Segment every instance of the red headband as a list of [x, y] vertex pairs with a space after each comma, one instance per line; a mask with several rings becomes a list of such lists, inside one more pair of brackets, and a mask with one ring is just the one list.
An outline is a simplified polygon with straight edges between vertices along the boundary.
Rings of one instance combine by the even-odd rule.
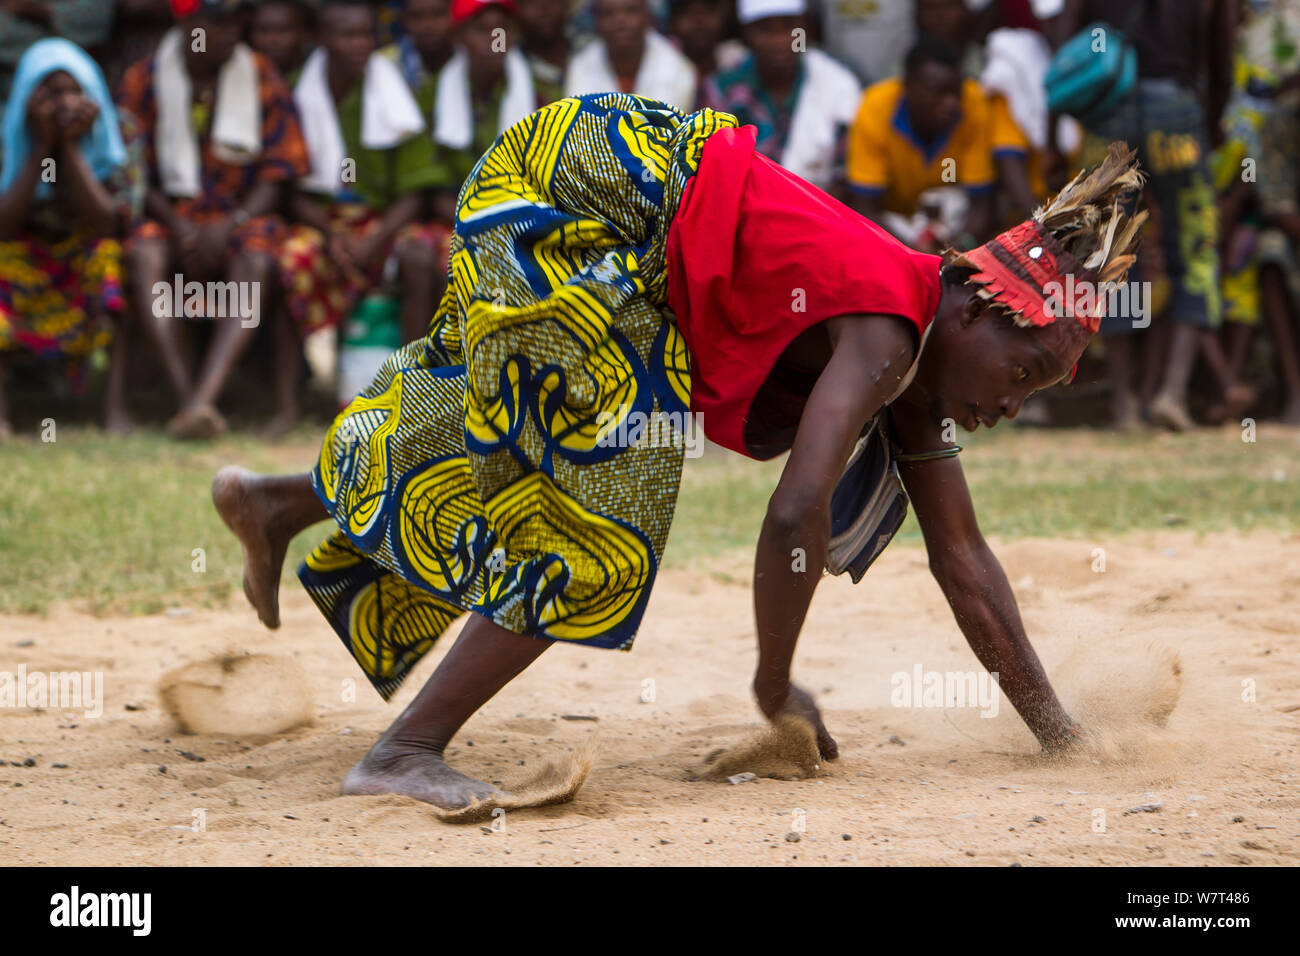
[[[981, 246], [962, 255], [978, 269], [971, 281], [984, 286], [997, 302], [1024, 318], [1017, 324], [1050, 325], [1062, 316], [1073, 316], [1091, 334], [1097, 333], [1105, 308], [1105, 298], [1098, 287], [1098, 273], [1086, 268], [1039, 223], [1028, 220]], [[1060, 291], [1053, 292], [1048, 288], [1053, 285]], [[1049, 306], [1054, 300], [1058, 308]]]
[[514, 0], [452, 0], [451, 15], [453, 25], [460, 24], [486, 8], [493, 6], [499, 6], [512, 15], [517, 15], [518, 11]]

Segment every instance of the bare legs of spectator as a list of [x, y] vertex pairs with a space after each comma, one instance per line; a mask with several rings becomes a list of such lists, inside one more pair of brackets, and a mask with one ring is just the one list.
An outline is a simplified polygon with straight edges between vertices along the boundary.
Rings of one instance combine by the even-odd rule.
[[1259, 270], [1264, 314], [1280, 365], [1285, 392], [1282, 419], [1287, 424], [1300, 425], [1300, 350], [1297, 345], [1292, 304], [1285, 277], [1276, 265], [1266, 264]]
[[238, 360], [256, 336], [263, 312], [263, 306], [269, 304], [275, 265], [270, 256], [241, 253], [232, 258], [226, 279], [239, 289], [238, 302], [256, 302], [255, 311], [249, 315], [232, 315], [216, 318], [216, 331], [209, 345], [193, 396], [168, 423], [168, 430], [175, 438], [213, 438], [226, 429], [225, 421], [216, 409], [216, 403]]
[[1126, 431], [1134, 428], [1139, 424], [1138, 405], [1132, 386], [1132, 369], [1134, 342], [1132, 336], [1111, 336], [1105, 340], [1108, 377], [1113, 387], [1111, 406], [1112, 424], [1116, 430]]
[[3, 354], [0, 354], [0, 442], [12, 438], [13, 432], [7, 394], [7, 361]]
[[1173, 328], [1161, 388], [1148, 408], [1152, 423], [1177, 431], [1189, 430], [1195, 426], [1187, 409], [1187, 396], [1188, 384], [1200, 345], [1200, 331], [1191, 325], [1175, 324]]
[[110, 347], [109, 362], [106, 382], [104, 427], [109, 433], [121, 435], [129, 433], [133, 427], [125, 401], [126, 365], [129, 352], [126, 332], [127, 318], [123, 315], [113, 317], [113, 339]]
[[1200, 332], [1201, 354], [1220, 388], [1223, 399], [1208, 411], [1209, 420], [1216, 424], [1235, 419], [1253, 405], [1258, 397], [1258, 390], [1253, 386], [1240, 382], [1225, 353], [1217, 332], [1213, 330], [1205, 329]]
[[302, 344], [287, 308], [276, 309], [273, 318], [273, 340], [274, 386], [276, 413], [263, 431], [263, 437], [274, 440], [282, 437], [290, 431], [301, 417], [300, 397], [302, 354]]
[[423, 243], [412, 241], [406, 241], [399, 244], [395, 251], [397, 257], [402, 294], [401, 319], [402, 342], [408, 343], [424, 337], [439, 300], [438, 288], [441, 274], [434, 249]]
[[153, 288], [159, 283], [171, 283], [167, 274], [170, 261], [170, 250], [163, 240], [146, 240], [135, 242], [128, 253], [128, 270], [132, 278], [132, 302], [141, 326], [163, 366], [164, 372], [179, 404], [189, 402], [193, 389], [193, 382], [186, 364], [181, 342], [179, 323], [182, 319], [155, 315]]

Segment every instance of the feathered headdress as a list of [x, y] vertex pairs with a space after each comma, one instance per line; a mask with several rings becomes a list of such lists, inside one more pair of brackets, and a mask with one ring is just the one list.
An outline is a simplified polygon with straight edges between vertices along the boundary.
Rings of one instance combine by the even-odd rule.
[[1019, 326], [1051, 326], [1064, 316], [1073, 316], [1078, 323], [1060, 323], [1060, 330], [1074, 344], [1084, 344], [1098, 330], [1110, 293], [1126, 281], [1127, 273], [1134, 262], [1138, 233], [1148, 214], [1129, 212], [1126, 208], [1145, 182], [1133, 151], [1124, 143], [1114, 142], [1102, 164], [1079, 174], [1024, 222], [970, 252], [948, 252], [945, 264], [975, 270], [969, 282], [977, 286], [979, 296], [1003, 308]]

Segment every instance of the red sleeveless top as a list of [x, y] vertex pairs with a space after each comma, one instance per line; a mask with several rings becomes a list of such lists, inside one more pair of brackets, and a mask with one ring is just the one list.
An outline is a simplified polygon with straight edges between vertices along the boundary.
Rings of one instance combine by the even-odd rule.
[[755, 151], [756, 127], [722, 128], [705, 142], [699, 167], [684, 192], [667, 238], [668, 300], [691, 353], [691, 409], [701, 414], [704, 431], [712, 441], [753, 458], [743, 436], [751, 405], [785, 349], [803, 331], [830, 318], [848, 314], [886, 314], [899, 316], [915, 324], [918, 342], [934, 316], [940, 298], [939, 257], [913, 251], [866, 218]]

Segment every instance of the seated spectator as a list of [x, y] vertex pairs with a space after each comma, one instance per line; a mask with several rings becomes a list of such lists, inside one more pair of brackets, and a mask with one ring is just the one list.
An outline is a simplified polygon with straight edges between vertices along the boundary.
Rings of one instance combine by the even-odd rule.
[[531, 68], [539, 105], [544, 105], [564, 97], [564, 73], [572, 51], [568, 33], [567, 0], [530, 0], [523, 4], [519, 12], [523, 48]]
[[132, 187], [130, 159], [117, 114], [98, 66], [77, 46], [60, 38], [34, 42], [18, 63], [0, 131], [3, 141], [3, 163], [0, 167], [0, 439], [12, 434], [5, 389], [5, 365], [16, 352], [63, 362], [75, 385], [80, 385], [89, 355], [113, 340], [104, 418], [107, 429], [120, 432], [130, 427], [123, 396], [125, 337], [111, 333], [124, 308], [120, 240], [139, 206], [140, 190]]
[[279, 266], [293, 336], [283, 319], [278, 323], [277, 412], [268, 431], [276, 436], [297, 421], [298, 340], [343, 321], [365, 292], [379, 285], [390, 254], [395, 258], [402, 302], [402, 328], [407, 342], [423, 335], [441, 293], [439, 278], [446, 258], [448, 229], [425, 222], [430, 190], [448, 187], [448, 169], [437, 164], [420, 109], [396, 64], [376, 51], [376, 13], [364, 0], [327, 0], [320, 13], [321, 46], [311, 54], [294, 92], [311, 158], [311, 174], [299, 184], [291, 206], [295, 227], [280, 251]]
[[847, 151], [847, 178], [852, 206], [881, 225], [886, 225], [886, 212], [908, 217], [917, 214], [922, 193], [935, 187], [954, 186], [964, 189], [970, 202], [962, 231], [953, 241], [961, 248], [969, 248], [987, 238], [992, 226], [994, 174], [985, 95], [976, 81], [961, 77], [956, 53], [943, 42], [924, 36], [907, 55], [903, 77], [877, 83], [865, 90], [850, 130]]
[[114, 13], [114, 3], [109, 0], [0, 0], [0, 104], [7, 99], [16, 65], [29, 46], [42, 38], [59, 37], [66, 39], [94, 54], [108, 40]]
[[401, 35], [396, 41], [381, 48], [380, 52], [398, 65], [424, 116], [432, 115], [437, 86], [438, 74], [454, 53], [451, 20], [451, 0], [403, 0], [400, 22], [402, 26]]
[[820, 188], [843, 196], [843, 163], [847, 127], [853, 120], [862, 92], [853, 73], [817, 48], [801, 52], [795, 42], [796, 31], [805, 29], [806, 0], [739, 0], [737, 9], [743, 38], [751, 52], [734, 68], [720, 72], [704, 82], [703, 105], [735, 115], [742, 124], [757, 126], [757, 149]]
[[[147, 174], [146, 220], [132, 233], [127, 254], [135, 310], [160, 358], [182, 408], [168, 423], [169, 433], [182, 438], [209, 438], [226, 429], [215, 404], [237, 361], [254, 337], [286, 226], [277, 214], [284, 184], [308, 173], [308, 158], [289, 90], [269, 61], [240, 41], [243, 24], [238, 14], [239, 0], [172, 0], [183, 11], [177, 26], [165, 35], [155, 54], [126, 70], [118, 103], [140, 120]], [[186, 281], [226, 281], [244, 300], [233, 308], [228, 298], [218, 310], [197, 310], [219, 321], [196, 381], [181, 351], [181, 325], [170, 295], [157, 296], [154, 286], [169, 285], [177, 273]], [[184, 316], [195, 317], [187, 301]]]
[[255, 5], [249, 19], [248, 44], [273, 63], [287, 84], [291, 86], [296, 83], [313, 44], [315, 25], [315, 4], [305, 0], [263, 0]]
[[748, 52], [739, 40], [727, 37], [731, 7], [730, 0], [671, 0], [670, 5], [669, 36], [694, 65], [702, 87], [695, 103], [702, 105], [702, 89], [705, 79], [716, 73], [733, 69], [745, 58]]
[[455, 52], [439, 74], [432, 121], [439, 162], [449, 173], [450, 188], [442, 190], [435, 203], [436, 218], [450, 223], [454, 217], [456, 195], [465, 179], [499, 134], [533, 112], [540, 105], [527, 59], [514, 40], [517, 23], [517, 7], [514, 0], [453, 0], [452, 15]]
[[637, 94], [666, 103], [684, 112], [694, 109], [698, 81], [694, 65], [664, 36], [653, 29], [653, 22], [647, 0], [594, 0], [593, 7], [596, 38], [570, 59], [564, 83], [566, 96], [612, 91]]

